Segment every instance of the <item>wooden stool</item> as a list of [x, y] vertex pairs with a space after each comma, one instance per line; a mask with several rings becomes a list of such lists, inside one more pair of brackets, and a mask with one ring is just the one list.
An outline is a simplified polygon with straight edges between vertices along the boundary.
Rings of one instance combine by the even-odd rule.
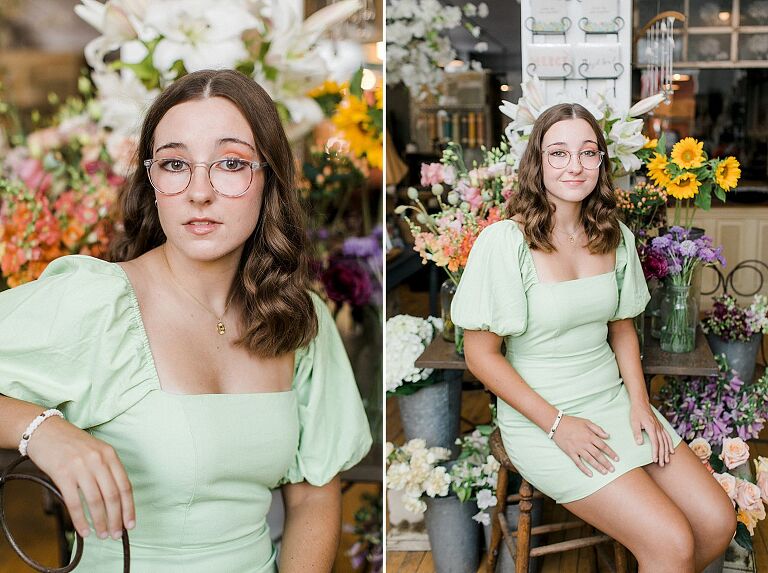
[[[627, 573], [627, 550], [619, 543], [606, 534], [600, 534], [531, 548], [531, 537], [547, 533], [579, 528], [587, 524], [583, 521], [575, 518], [566, 522], [531, 527], [532, 498], [546, 498], [539, 492], [534, 492], [533, 487], [523, 478], [518, 494], [507, 496], [508, 478], [510, 472], [518, 473], [506, 454], [498, 427], [490, 436], [491, 453], [501, 465], [497, 483], [497, 503], [492, 512], [491, 525], [491, 538], [488, 556], [488, 573], [494, 573], [500, 544], [503, 539], [514, 560], [516, 573], [527, 573], [530, 558], [592, 546], [607, 542], [613, 542], [616, 569], [616, 573]], [[517, 531], [510, 532], [505, 516], [506, 505], [511, 502], [519, 502], [519, 518]]]

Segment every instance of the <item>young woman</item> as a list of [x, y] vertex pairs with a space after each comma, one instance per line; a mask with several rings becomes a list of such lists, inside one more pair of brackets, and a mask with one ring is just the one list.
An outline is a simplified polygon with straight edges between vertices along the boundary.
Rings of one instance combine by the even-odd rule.
[[[510, 218], [487, 227], [476, 240], [453, 302], [452, 319], [465, 330], [465, 355], [469, 368], [498, 398], [498, 421], [507, 453], [517, 469], [530, 483], [578, 516], [624, 544], [638, 559], [641, 573], [698, 572], [723, 551], [735, 533], [735, 513], [727, 495], [662, 416], [648, 402], [632, 318], [643, 310], [649, 298], [632, 233], [617, 218], [604, 136], [592, 115], [579, 104], [560, 104], [546, 110], [535, 123], [519, 169], [519, 191], [508, 209]], [[506, 356], [500, 353], [502, 340], [506, 342]]]
[[280, 555], [280, 572], [330, 571], [340, 533], [340, 493], [338, 473], [358, 462], [370, 448], [371, 436], [349, 363], [332, 319], [323, 302], [308, 290], [305, 229], [294, 189], [294, 159], [273, 102], [258, 84], [235, 71], [201, 71], [183, 77], [157, 98], [146, 115], [139, 143], [137, 167], [120, 199], [126, 232], [116, 245], [117, 264], [77, 255], [54, 260], [40, 279], [0, 295], [0, 394], [0, 447], [16, 448], [25, 429], [46, 408], [57, 408], [63, 413], [43, 420], [28, 440], [28, 455], [60, 488], [76, 529], [87, 539], [79, 572], [117, 571], [122, 560], [121, 531], [130, 529], [132, 572], [274, 572], [276, 559], [265, 518], [274, 488], [282, 484], [287, 516]]

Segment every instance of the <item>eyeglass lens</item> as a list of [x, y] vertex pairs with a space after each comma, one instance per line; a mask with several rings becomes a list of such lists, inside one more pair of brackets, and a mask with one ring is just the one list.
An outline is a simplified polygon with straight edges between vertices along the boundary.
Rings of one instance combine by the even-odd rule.
[[[600, 165], [602, 161], [602, 155], [599, 151], [591, 150], [586, 150], [578, 153], [578, 159], [582, 167], [586, 169], [597, 169]], [[549, 163], [553, 168], [559, 169], [567, 167], [571, 160], [571, 153], [565, 150], [546, 151], [547, 158]]]
[[[237, 159], [222, 159], [211, 164], [208, 170], [208, 174], [211, 185], [215, 190], [223, 195], [234, 196], [242, 195], [249, 187], [252, 181], [253, 171], [249, 162]], [[192, 166], [185, 160], [170, 158], [153, 162], [149, 169], [150, 180], [154, 187], [161, 193], [170, 195], [182, 193], [190, 185], [192, 174]]]

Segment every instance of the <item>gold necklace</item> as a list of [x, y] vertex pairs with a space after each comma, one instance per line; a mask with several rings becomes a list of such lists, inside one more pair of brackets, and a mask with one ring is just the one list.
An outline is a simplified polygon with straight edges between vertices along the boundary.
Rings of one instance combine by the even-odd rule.
[[575, 244], [576, 237], [580, 234], [580, 229], [577, 230], [573, 233], [569, 233], [565, 231], [558, 229], [554, 229], [561, 233], [563, 233], [567, 236], [569, 241], [571, 244]]
[[177, 281], [168, 261], [164, 245], [162, 249], [163, 256], [173, 282], [182, 290], [195, 300], [200, 306], [213, 316], [217, 318], [217, 330], [219, 335], [224, 335], [226, 331], [226, 328], [223, 322], [223, 319], [227, 312], [231, 302], [231, 295], [226, 302], [224, 312], [220, 317], [214, 312], [200, 301], [197, 297], [184, 287]]

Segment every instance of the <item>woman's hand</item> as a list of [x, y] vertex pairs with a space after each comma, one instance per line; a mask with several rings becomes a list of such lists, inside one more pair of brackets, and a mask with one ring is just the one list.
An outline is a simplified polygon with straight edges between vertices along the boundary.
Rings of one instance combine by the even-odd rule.
[[66, 421], [54, 417], [41, 424], [29, 441], [28, 454], [31, 460], [50, 477], [61, 493], [73, 524], [82, 537], [86, 537], [90, 530], [79, 495], [81, 491], [88, 506], [95, 530], [101, 539], [111, 535], [115, 539], [122, 537], [122, 528], [132, 529], [135, 524], [135, 512], [131, 485], [126, 472], [114, 449], [109, 445]]
[[670, 459], [670, 454], [674, 454], [674, 449], [671, 436], [665, 430], [653, 411], [649, 403], [645, 402], [633, 402], [630, 411], [630, 421], [633, 434], [638, 445], [642, 444], [644, 440], [641, 432], [645, 430], [649, 436], [652, 448], [652, 458], [654, 463], [658, 463], [662, 468]]
[[603, 440], [610, 437], [603, 429], [589, 420], [577, 417], [564, 415], [561, 420], [555, 432], [553, 439], [558, 446], [571, 458], [579, 469], [589, 477], [593, 475], [591, 470], [586, 466], [584, 462], [588, 463], [599, 472], [605, 474], [615, 470], [608, 458], [618, 461], [618, 456]]

